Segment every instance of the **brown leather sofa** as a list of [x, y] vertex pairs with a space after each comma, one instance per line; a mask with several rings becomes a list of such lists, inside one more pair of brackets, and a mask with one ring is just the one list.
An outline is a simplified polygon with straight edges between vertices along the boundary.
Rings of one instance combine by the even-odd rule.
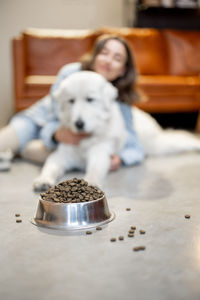
[[137, 86], [145, 95], [145, 100], [138, 101], [136, 105], [147, 112], [154, 113], [185, 112], [198, 112], [200, 109], [200, 31], [161, 30], [155, 29], [123, 28], [101, 28], [97, 30], [60, 30], [38, 29], [28, 29], [23, 32], [17, 37], [13, 39], [13, 58], [14, 74], [15, 96], [15, 105], [16, 111], [26, 108], [48, 93], [50, 87], [55, 80], [57, 72], [64, 64], [76, 61], [86, 52], [90, 51], [96, 38], [100, 35], [106, 33], [118, 34], [124, 37], [128, 42], [132, 50], [135, 60], [136, 68], [138, 73]]

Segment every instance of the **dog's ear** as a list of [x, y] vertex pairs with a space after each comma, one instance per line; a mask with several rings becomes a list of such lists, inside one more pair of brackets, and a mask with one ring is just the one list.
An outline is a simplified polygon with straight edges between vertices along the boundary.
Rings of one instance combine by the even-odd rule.
[[52, 96], [55, 101], [56, 103], [57, 101], [58, 106], [58, 110], [60, 117], [60, 119], [62, 119], [62, 115], [64, 111], [66, 111], [65, 107], [66, 105], [66, 86], [64, 81], [63, 81], [56, 90], [52, 92]]
[[58, 88], [54, 91], [53, 91], [52, 95], [54, 100], [61, 102], [64, 97], [65, 93], [65, 85], [63, 83], [62, 81]]
[[114, 101], [116, 100], [118, 96], [118, 92], [117, 88], [113, 86], [110, 82], [106, 82], [106, 83], [103, 90], [103, 96], [108, 105], [109, 105]]

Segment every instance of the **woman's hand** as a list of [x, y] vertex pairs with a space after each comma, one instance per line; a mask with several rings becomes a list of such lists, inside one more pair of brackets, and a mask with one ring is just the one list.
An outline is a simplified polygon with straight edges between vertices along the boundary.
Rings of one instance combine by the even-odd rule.
[[119, 156], [115, 154], [111, 156], [111, 158], [110, 171], [113, 171], [118, 169], [119, 168], [121, 164], [121, 160]]
[[81, 140], [87, 137], [89, 137], [89, 134], [83, 133], [75, 133], [70, 130], [63, 127], [60, 127], [54, 134], [54, 138], [56, 141], [57, 142], [64, 143], [68, 144], [77, 145], [81, 142]]
[[[63, 127], [60, 127], [54, 134], [54, 138], [57, 142], [70, 144], [77, 145], [81, 142], [81, 140], [90, 136], [89, 134], [83, 133], [74, 133], [69, 129], [67, 129]], [[112, 171], [116, 170], [120, 167], [121, 163], [121, 160], [119, 156], [114, 154], [111, 157], [110, 171]]]

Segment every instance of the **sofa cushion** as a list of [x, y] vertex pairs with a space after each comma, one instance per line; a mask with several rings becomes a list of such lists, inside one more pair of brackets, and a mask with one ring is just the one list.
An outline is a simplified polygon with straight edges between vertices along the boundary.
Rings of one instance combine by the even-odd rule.
[[165, 30], [164, 34], [166, 38], [168, 46], [169, 54], [169, 68], [170, 74], [175, 75], [200, 75], [200, 31], [187, 31], [169, 30]]
[[65, 64], [78, 61], [82, 55], [91, 50], [91, 49], [98, 34], [93, 31], [87, 30], [61, 30], [39, 29], [28, 29], [23, 32], [23, 41], [24, 41], [26, 73], [28, 75], [53, 75], [57, 74], [58, 70]]
[[146, 101], [136, 103], [136, 105], [142, 109], [152, 113], [171, 112], [187, 112], [198, 111], [200, 106], [200, 76], [172, 76], [139, 76], [137, 83], [137, 88], [141, 89], [146, 95]]
[[142, 29], [136, 28], [138, 29], [130, 28], [112, 28], [101, 28], [101, 32], [104, 33], [117, 34], [121, 36], [126, 39], [132, 50], [134, 56], [136, 68], [139, 74], [144, 75], [157, 75], [168, 74], [168, 53], [165, 44], [165, 40], [162, 34], [162, 32], [155, 29]]
[[168, 75], [166, 76], [139, 76], [137, 80], [137, 85], [144, 88], [144, 89], [148, 94], [155, 95], [172, 95], [176, 96], [181, 95], [198, 95], [200, 101], [200, 76], [174, 76]]

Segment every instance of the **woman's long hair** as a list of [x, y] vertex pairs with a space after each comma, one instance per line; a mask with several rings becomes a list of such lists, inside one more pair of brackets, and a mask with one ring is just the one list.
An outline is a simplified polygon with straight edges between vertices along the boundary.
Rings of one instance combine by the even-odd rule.
[[131, 51], [126, 41], [122, 37], [114, 35], [103, 35], [96, 39], [96, 41], [94, 47], [91, 53], [84, 55], [80, 61], [81, 61], [82, 66], [82, 70], [91, 70], [92, 72], [92, 67], [94, 63], [94, 61], [96, 57], [102, 50], [107, 41], [113, 39], [118, 41], [122, 44], [124, 45], [126, 51], [127, 57], [124, 75], [119, 77], [111, 83], [118, 89], [119, 96], [119, 100], [128, 104], [133, 104], [134, 101], [138, 99], [138, 95], [136, 91], [135, 90], [135, 84], [136, 76], [133, 58]]

